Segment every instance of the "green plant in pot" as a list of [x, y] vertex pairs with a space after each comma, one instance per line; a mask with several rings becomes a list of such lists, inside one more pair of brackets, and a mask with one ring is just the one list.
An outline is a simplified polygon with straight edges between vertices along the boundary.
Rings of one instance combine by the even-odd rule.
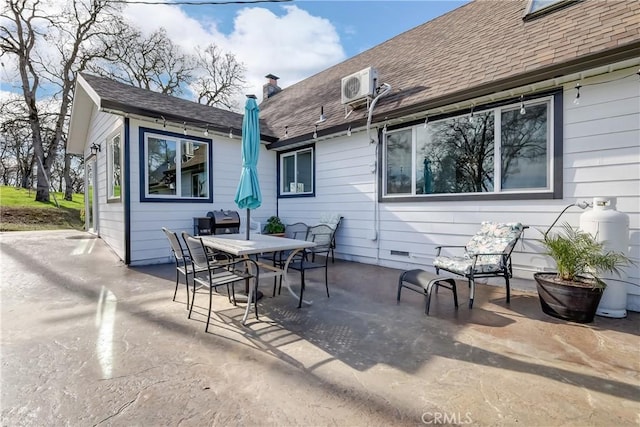
[[605, 272], [619, 274], [619, 269], [631, 263], [629, 258], [622, 253], [613, 251], [607, 251], [602, 242], [598, 242], [590, 233], [571, 227], [568, 223], [564, 223], [561, 232], [553, 234], [546, 233], [541, 241], [545, 250], [545, 254], [549, 256], [556, 262], [557, 272], [547, 273], [535, 273], [534, 277], [537, 283], [537, 288], [543, 312], [557, 318], [583, 323], [592, 322], [606, 284], [598, 275]]
[[267, 219], [266, 224], [263, 231], [267, 234], [279, 234], [284, 233], [285, 229], [285, 225], [283, 224], [278, 216], [272, 216]]

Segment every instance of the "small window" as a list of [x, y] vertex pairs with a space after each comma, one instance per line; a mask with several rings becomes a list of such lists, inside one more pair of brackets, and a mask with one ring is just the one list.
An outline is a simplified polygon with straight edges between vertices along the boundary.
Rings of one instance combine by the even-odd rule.
[[193, 137], [188, 137], [173, 133], [141, 128], [141, 171], [145, 171], [141, 183], [142, 201], [166, 201], [175, 200], [212, 202], [211, 188], [210, 153], [210, 140]]
[[534, 18], [539, 16], [548, 14], [554, 11], [576, 3], [581, 0], [530, 0], [525, 12], [524, 18], [525, 20]]
[[307, 147], [302, 149], [281, 154], [279, 163], [280, 189], [279, 193], [283, 196], [313, 195], [314, 191], [314, 170], [313, 147]]
[[419, 198], [423, 200], [480, 200], [486, 198], [517, 199], [558, 197], [561, 190], [554, 180], [562, 164], [552, 154], [563, 141], [555, 139], [555, 127], [562, 126], [561, 111], [554, 107], [554, 101], [561, 94], [529, 100], [525, 103], [504, 102], [499, 105], [479, 107], [475, 113], [464, 112], [430, 120], [427, 124], [419, 124], [388, 130], [383, 141], [383, 162], [382, 197], [387, 201], [397, 200], [402, 201]]
[[116, 202], [121, 200], [121, 137], [119, 133], [107, 140], [107, 176], [108, 198], [108, 202]]

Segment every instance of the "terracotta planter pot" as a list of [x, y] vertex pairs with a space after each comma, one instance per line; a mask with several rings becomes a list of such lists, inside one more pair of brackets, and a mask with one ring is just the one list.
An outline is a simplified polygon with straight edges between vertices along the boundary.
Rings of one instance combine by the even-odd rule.
[[535, 273], [534, 277], [537, 283], [537, 288], [541, 306], [543, 312], [551, 316], [562, 319], [580, 323], [589, 323], [593, 321], [595, 314], [603, 292], [603, 288], [595, 288], [579, 286], [574, 286], [557, 282], [553, 280], [556, 276], [556, 273]]

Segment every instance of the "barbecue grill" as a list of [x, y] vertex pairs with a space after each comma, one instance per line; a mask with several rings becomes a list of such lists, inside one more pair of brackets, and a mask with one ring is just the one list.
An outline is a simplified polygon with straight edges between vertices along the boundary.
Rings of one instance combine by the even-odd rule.
[[239, 233], [240, 221], [239, 215], [237, 211], [225, 210], [221, 210], [217, 211], [211, 211], [206, 214], [206, 217], [197, 217], [193, 219], [194, 223], [194, 235], [230, 234]]
[[211, 218], [211, 234], [230, 234], [239, 233], [240, 219], [238, 212], [230, 210], [221, 210], [217, 211], [208, 212], [206, 216]]

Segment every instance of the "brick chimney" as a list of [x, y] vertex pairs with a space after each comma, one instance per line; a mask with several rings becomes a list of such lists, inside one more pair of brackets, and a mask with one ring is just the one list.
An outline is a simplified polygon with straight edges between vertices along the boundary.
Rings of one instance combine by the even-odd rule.
[[263, 100], [267, 99], [275, 95], [282, 90], [277, 84], [278, 77], [272, 74], [269, 74], [265, 76], [268, 80], [266, 84], [263, 87]]

